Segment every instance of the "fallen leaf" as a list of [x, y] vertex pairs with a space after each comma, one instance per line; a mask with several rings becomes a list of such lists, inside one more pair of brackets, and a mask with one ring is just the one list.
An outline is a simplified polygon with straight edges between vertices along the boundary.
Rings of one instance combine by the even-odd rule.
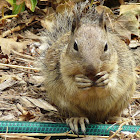
[[0, 11], [2, 7], [9, 7], [9, 5], [7, 1], [3, 0], [1, 0], [0, 3]]
[[114, 16], [114, 15], [111, 9], [105, 6], [100, 5], [95, 8], [98, 13], [101, 14], [102, 14], [103, 11], [104, 13], [104, 14], [108, 15], [110, 18], [110, 16]]
[[16, 84], [25, 84], [27, 83], [20, 78], [20, 77], [13, 75], [1, 75], [0, 80], [0, 91], [2, 91], [10, 87], [11, 87]]
[[[129, 36], [131, 41], [131, 34], [133, 34], [137, 36], [139, 36], [139, 24], [138, 20], [134, 14], [130, 12], [131, 13], [125, 13], [121, 15], [117, 18], [115, 24], [114, 23], [115, 28], [114, 26], [115, 29], [120, 35]], [[127, 34], [128, 32], [128, 35]]]
[[28, 111], [28, 109], [24, 107], [22, 107], [22, 105], [18, 103], [17, 106], [18, 110], [23, 114], [21, 116], [20, 114], [19, 121], [28, 121], [34, 118], [35, 118], [35, 114], [31, 111]]
[[25, 98], [27, 99], [32, 103], [38, 107], [45, 109], [43, 110], [52, 111], [57, 111], [57, 109], [46, 101], [45, 101], [41, 99], [35, 99], [28, 97]]
[[70, 1], [68, 2], [62, 3], [57, 6], [56, 8], [56, 12], [61, 13], [63, 13], [65, 10], [70, 11], [73, 9], [75, 4], [73, 3], [75, 2]]
[[103, 11], [104, 13], [104, 15], [106, 26], [110, 29], [108, 30], [116, 34], [123, 40], [128, 44], [130, 43], [131, 37], [132, 34], [138, 36], [139, 36], [139, 22], [135, 15], [131, 12], [125, 12], [118, 16], [115, 16], [111, 10], [111, 9], [104, 6], [100, 6], [96, 7], [97, 12], [101, 15]]
[[12, 79], [9, 79], [4, 82], [0, 84], [0, 91], [2, 91], [8, 88], [13, 86], [13, 85], [17, 84], [17, 81], [16, 81]]
[[41, 85], [44, 81], [46, 79], [42, 76], [33, 76], [29, 79], [29, 83], [31, 83], [37, 86]]
[[130, 12], [135, 15], [140, 15], [140, 5], [121, 5], [120, 8], [120, 15], [128, 12], [129, 14]]
[[30, 108], [28, 107], [36, 107], [27, 99], [25, 99], [27, 98], [23, 96], [19, 98], [20, 105], [21, 103], [22, 105], [22, 106]]
[[48, 30], [51, 31], [53, 26], [54, 26], [55, 15], [54, 17], [55, 13], [49, 12], [49, 15], [47, 15], [42, 19], [40, 20], [42, 27], [43, 27]]
[[19, 0], [21, 1], [16, 1], [16, 4], [19, 5], [23, 3], [24, 1], [25, 3], [25, 4], [33, 13], [35, 8], [35, 7], [37, 3], [37, 0]]
[[20, 42], [16, 42], [15, 40], [7, 38], [0, 38], [0, 43], [1, 49], [3, 53], [9, 55], [12, 49], [13, 50], [14, 50], [18, 52], [23, 52], [23, 49], [26, 49], [27, 45], [29, 42], [28, 41]]
[[0, 75], [0, 83], [2, 83], [8, 79], [11, 78], [11, 75]]
[[8, 121], [15, 120], [16, 117], [12, 114], [10, 112], [10, 114], [2, 116], [1, 118], [0, 116], [0, 121]]
[[25, 0], [16, 0], [16, 4], [18, 5], [22, 4]]
[[135, 48], [139, 46], [140, 46], [140, 42], [139, 42], [136, 40], [131, 40], [130, 44], [129, 45], [130, 48]]

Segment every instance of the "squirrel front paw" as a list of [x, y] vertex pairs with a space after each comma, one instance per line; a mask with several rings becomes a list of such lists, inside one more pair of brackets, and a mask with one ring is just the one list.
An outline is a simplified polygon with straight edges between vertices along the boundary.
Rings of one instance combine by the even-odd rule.
[[109, 74], [105, 71], [103, 71], [99, 73], [96, 75], [96, 79], [97, 78], [99, 79], [95, 82], [95, 86], [102, 87], [106, 86], [109, 82]]
[[93, 81], [89, 79], [89, 78], [82, 74], [79, 74], [75, 76], [75, 78], [76, 86], [80, 89], [86, 90], [90, 89], [93, 85]]
[[67, 125], [68, 124], [72, 131], [74, 131], [78, 136], [78, 124], [80, 124], [81, 130], [85, 135], [86, 130], [85, 123], [88, 124], [89, 124], [89, 122], [88, 118], [84, 117], [70, 117], [72, 118], [67, 118], [66, 121]]
[[101, 72], [97, 74], [96, 74], [95, 78], [98, 79], [94, 82], [91, 80], [86, 76], [82, 74], [79, 74], [75, 76], [75, 78], [76, 86], [80, 89], [87, 90], [94, 86], [101, 87], [102, 87], [106, 86], [109, 82], [109, 74], [105, 71], [103, 71]]

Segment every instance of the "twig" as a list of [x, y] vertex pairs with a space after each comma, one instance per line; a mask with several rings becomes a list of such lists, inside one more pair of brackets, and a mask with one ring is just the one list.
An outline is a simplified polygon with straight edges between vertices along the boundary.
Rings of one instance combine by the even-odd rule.
[[14, 57], [14, 61], [15, 60], [22, 62], [33, 63], [35, 61], [23, 58]]
[[134, 91], [138, 94], [140, 94], [140, 92], [138, 91]]
[[5, 140], [6, 140], [6, 138], [8, 130], [8, 125], [6, 131]]
[[134, 115], [133, 114], [132, 118], [139, 114], [140, 114], [140, 110], [136, 111]]
[[[64, 136], [77, 137], [85, 137], [85, 135], [79, 135], [79, 136], [74, 134], [70, 134], [67, 132], [65, 133], [51, 133], [53, 134], [49, 133], [51, 134], [36, 133], [6, 133], [8, 134], [4, 133], [0, 133], [0, 135], [6, 135], [4, 134], [8, 135], [12, 135], [23, 136]], [[110, 136], [98, 136], [90, 135], [86, 135], [86, 137], [94, 137], [98, 138], [96, 137], [101, 138], [107, 138]]]
[[13, 65], [0, 63], [0, 66], [4, 66], [14, 68], [19, 68], [32, 70], [36, 71], [40, 71], [42, 69], [36, 68], [27, 67], [23, 66]]
[[35, 58], [31, 56], [23, 54], [13, 50], [10, 51], [15, 55], [17, 55], [23, 58], [34, 60], [35, 60]]
[[108, 12], [106, 15], [107, 15], [109, 21], [112, 28], [113, 31], [114, 29], [110, 16], [109, 18], [109, 16]]
[[140, 97], [134, 96], [133, 95], [132, 99], [140, 99]]
[[19, 15], [6, 15], [8, 16], [3, 16], [0, 20], [0, 21], [10, 18], [17, 17]]
[[140, 92], [139, 91], [135, 91], [136, 94], [132, 95], [134, 96], [130, 98], [134, 99], [140, 99]]
[[20, 25], [11, 29], [8, 30], [2, 33], [2, 37], [4, 37], [16, 31], [18, 31], [26, 27], [26, 25], [24, 24], [22, 25]]
[[119, 127], [117, 131], [111, 136], [106, 140], [108, 140], [112, 139], [118, 132], [119, 134], [119, 130], [120, 132], [123, 128], [121, 127], [126, 124], [132, 120], [128, 120], [124, 122], [123, 122]]
[[129, 5], [140, 5], [140, 3], [126, 3]]

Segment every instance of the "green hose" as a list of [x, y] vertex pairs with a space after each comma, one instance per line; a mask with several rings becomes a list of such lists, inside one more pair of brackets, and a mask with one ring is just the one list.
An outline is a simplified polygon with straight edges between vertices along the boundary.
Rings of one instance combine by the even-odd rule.
[[[33, 133], [46, 133], [50, 134], [55, 133], [64, 133], [70, 131], [70, 129], [66, 124], [62, 123], [53, 123], [35, 122], [29, 122], [11, 121], [0, 121], [0, 133]], [[110, 131], [114, 131], [114, 133], [117, 129], [118, 131], [119, 125], [113, 125], [112, 127], [112, 124], [90, 124], [86, 126], [86, 135], [95, 135], [104, 136], [108, 136]], [[124, 125], [122, 131], [128, 131], [133, 133], [137, 133], [135, 132], [140, 131], [140, 126]], [[79, 133], [80, 134], [82, 134], [81, 129]]]

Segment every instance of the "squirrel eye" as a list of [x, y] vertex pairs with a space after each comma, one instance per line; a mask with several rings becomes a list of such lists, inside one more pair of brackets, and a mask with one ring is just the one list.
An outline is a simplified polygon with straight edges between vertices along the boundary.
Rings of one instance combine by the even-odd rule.
[[108, 46], [106, 42], [104, 49], [104, 52], [108, 50]]
[[74, 42], [74, 50], [78, 51], [78, 46], [76, 42]]

